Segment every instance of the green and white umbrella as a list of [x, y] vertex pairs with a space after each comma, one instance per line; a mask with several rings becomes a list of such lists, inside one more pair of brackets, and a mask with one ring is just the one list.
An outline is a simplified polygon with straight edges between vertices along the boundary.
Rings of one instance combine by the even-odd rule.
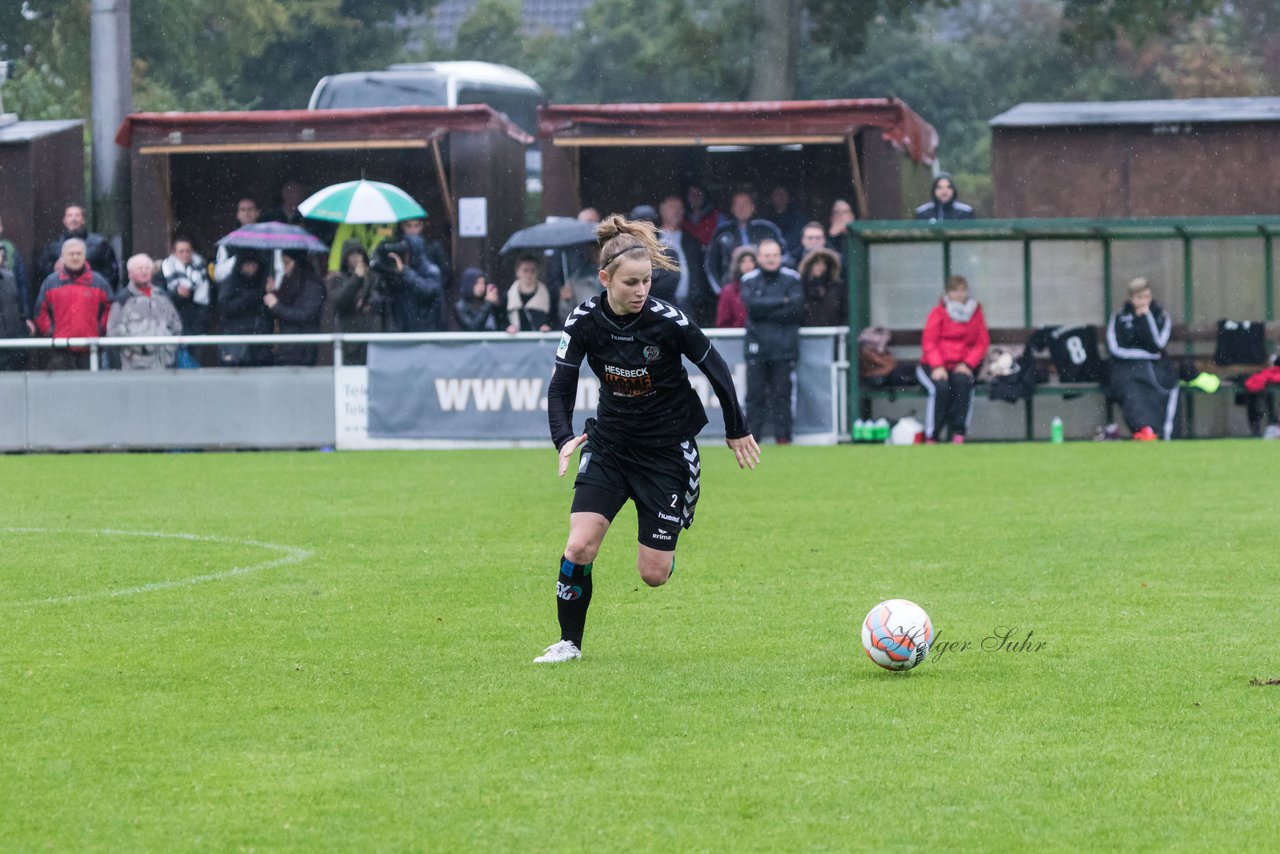
[[425, 211], [410, 195], [394, 185], [361, 179], [330, 186], [315, 193], [300, 204], [298, 210], [305, 218], [350, 224], [381, 224], [426, 217]]

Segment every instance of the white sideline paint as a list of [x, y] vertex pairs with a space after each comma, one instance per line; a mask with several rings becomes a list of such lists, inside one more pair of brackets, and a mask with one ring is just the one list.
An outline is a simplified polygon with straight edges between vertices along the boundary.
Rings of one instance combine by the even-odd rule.
[[155, 582], [133, 587], [15, 602], [0, 602], [0, 607], [24, 607], [53, 604], [68, 604], [97, 599], [127, 596], [194, 585], [243, 575], [304, 561], [314, 556], [314, 552], [296, 547], [259, 541], [181, 533], [108, 529], [66, 529], [27, 527], [0, 527], [0, 533], [71, 534], [107, 537], [136, 537], [179, 540], [248, 546], [283, 553], [280, 557], [254, 564], [232, 568], [224, 571], [180, 579]]

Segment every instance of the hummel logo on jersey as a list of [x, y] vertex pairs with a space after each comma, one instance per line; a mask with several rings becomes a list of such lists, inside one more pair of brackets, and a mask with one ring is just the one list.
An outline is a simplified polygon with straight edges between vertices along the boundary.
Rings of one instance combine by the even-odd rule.
[[614, 340], [626, 342], [634, 342], [634, 336], [625, 336], [612, 333], [610, 337]]
[[683, 327], [689, 324], [688, 318], [677, 308], [669, 304], [654, 300], [654, 304], [650, 311], [655, 313], [659, 313], [668, 318], [674, 319], [679, 326]]
[[592, 298], [574, 309], [565, 321], [564, 326], [566, 329], [576, 323], [579, 318], [589, 313], [595, 306], [595, 300]]

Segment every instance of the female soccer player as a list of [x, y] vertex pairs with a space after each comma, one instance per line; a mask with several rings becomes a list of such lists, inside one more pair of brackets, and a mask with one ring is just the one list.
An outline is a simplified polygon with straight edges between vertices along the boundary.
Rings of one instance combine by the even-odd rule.
[[[646, 585], [664, 585], [674, 568], [674, 552], [680, 531], [690, 526], [699, 494], [700, 460], [695, 437], [708, 419], [682, 363], [682, 355], [699, 366], [710, 382], [724, 412], [727, 441], [740, 467], [755, 468], [761, 452], [747, 425], [727, 364], [688, 316], [671, 304], [650, 296], [653, 266], [674, 271], [678, 266], [664, 251], [652, 224], [613, 215], [597, 226], [601, 263], [598, 276], [604, 291], [579, 305], [566, 319], [548, 395], [550, 430], [559, 455], [559, 475], [565, 475], [573, 452], [581, 448], [567, 544], [561, 559], [556, 589], [561, 638], [534, 661], [552, 663], [580, 658], [585, 620], [592, 593], [592, 563], [615, 515], [629, 498], [636, 504], [639, 533], [637, 568]], [[580, 365], [585, 357], [601, 383], [597, 418], [588, 419], [583, 435], [575, 435], [572, 424]]]

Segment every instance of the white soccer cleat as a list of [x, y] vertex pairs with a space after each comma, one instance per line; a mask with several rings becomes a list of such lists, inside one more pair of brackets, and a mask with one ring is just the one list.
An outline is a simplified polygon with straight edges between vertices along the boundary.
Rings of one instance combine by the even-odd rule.
[[581, 653], [577, 645], [567, 640], [562, 640], [546, 648], [542, 655], [534, 659], [534, 663], [558, 663], [581, 658]]

